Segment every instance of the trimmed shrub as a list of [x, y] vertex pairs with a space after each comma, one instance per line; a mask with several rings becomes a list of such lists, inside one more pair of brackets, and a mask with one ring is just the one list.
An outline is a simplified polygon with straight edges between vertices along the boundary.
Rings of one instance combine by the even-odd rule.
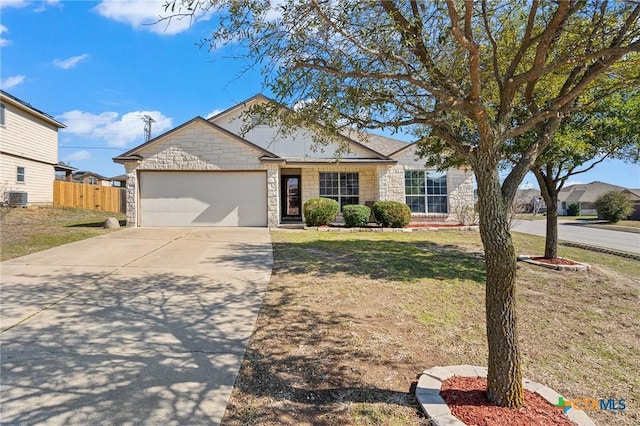
[[629, 200], [624, 193], [617, 191], [610, 191], [598, 197], [595, 202], [596, 208], [598, 213], [598, 217], [614, 223], [624, 219], [632, 213], [632, 206]]
[[411, 216], [410, 208], [405, 204], [394, 201], [379, 201], [374, 203], [373, 208], [374, 215], [377, 221], [383, 225], [383, 227], [400, 228], [409, 224]]
[[367, 225], [371, 213], [371, 209], [364, 205], [345, 205], [342, 212], [345, 222], [348, 227], [362, 227]]
[[306, 226], [319, 226], [328, 225], [336, 216], [339, 211], [339, 205], [337, 201], [327, 198], [318, 197], [314, 198], [311, 198], [306, 201], [303, 206], [303, 210]]
[[574, 203], [573, 203], [569, 205], [567, 209], [567, 215], [570, 216], [579, 216], [580, 214], [580, 208], [578, 204]]

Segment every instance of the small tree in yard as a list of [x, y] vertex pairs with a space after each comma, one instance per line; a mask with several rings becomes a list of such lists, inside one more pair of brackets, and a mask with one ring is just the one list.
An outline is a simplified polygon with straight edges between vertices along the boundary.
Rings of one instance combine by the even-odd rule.
[[[214, 48], [232, 42], [236, 55], [243, 46], [246, 58], [264, 65], [265, 83], [280, 103], [297, 106], [292, 110], [269, 104], [254, 107], [248, 114], [260, 113], [281, 123], [286, 128], [304, 127], [312, 130], [318, 143], [340, 142], [339, 131], [377, 128], [407, 131], [419, 141], [427, 163], [442, 168], [467, 163], [473, 170], [477, 181], [479, 222], [486, 263], [486, 324], [488, 348], [488, 399], [502, 406], [522, 407], [524, 400], [515, 308], [516, 254], [509, 230], [508, 212], [520, 182], [552, 140], [560, 124], [573, 110], [580, 95], [606, 78], [613, 81], [624, 78], [610, 71], [615, 64], [635, 60], [640, 49], [639, 3], [635, 2], [609, 2], [605, 0], [587, 0], [498, 2], [485, 0], [395, 1], [347, 1], [337, 0], [281, 1], [274, 10], [268, 1], [196, 0], [171, 0], [166, 9], [175, 18], [204, 11], [217, 14], [218, 21], [209, 43]], [[518, 138], [536, 128], [537, 136], [513, 150]], [[500, 177], [500, 166], [508, 154], [513, 162]]]
[[[542, 196], [547, 207], [546, 224], [545, 257], [553, 259], [558, 257], [558, 194], [570, 178], [590, 170], [607, 159], [614, 158], [637, 163], [640, 159], [640, 90], [637, 86], [640, 72], [640, 64], [638, 60], [628, 60], [622, 65], [618, 64], [616, 72], [625, 74], [628, 78], [617, 81], [607, 80], [581, 97], [575, 104], [576, 110], [560, 125], [552, 143], [545, 150], [535, 163], [532, 169], [540, 187]], [[579, 214], [579, 210], [570, 213], [569, 217]], [[535, 130], [530, 136], [536, 135]]]
[[598, 217], [615, 223], [628, 217], [631, 213], [633, 211], [631, 203], [624, 193], [617, 191], [610, 191], [598, 197], [595, 202], [596, 208], [598, 213]]

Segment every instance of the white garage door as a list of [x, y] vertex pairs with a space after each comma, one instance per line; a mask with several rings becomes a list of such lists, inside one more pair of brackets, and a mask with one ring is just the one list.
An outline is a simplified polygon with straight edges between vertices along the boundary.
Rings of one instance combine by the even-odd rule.
[[139, 174], [140, 202], [140, 226], [267, 226], [266, 172], [165, 172], [144, 171]]

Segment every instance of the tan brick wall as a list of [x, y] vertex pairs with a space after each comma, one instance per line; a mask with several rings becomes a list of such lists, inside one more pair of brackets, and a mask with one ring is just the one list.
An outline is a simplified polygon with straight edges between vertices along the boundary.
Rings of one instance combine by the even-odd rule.
[[[447, 170], [448, 210], [448, 215], [444, 215], [414, 214], [414, 216], [440, 217], [445, 220], [458, 222], [461, 209], [473, 208], [474, 204], [473, 174], [470, 170], [453, 168]], [[436, 169], [426, 167], [423, 160], [418, 158], [415, 152], [415, 147], [412, 146], [393, 158], [398, 161], [398, 165], [394, 166], [388, 171], [384, 173], [384, 177], [387, 181], [387, 188], [386, 198], [380, 198], [383, 199], [405, 202], [404, 173], [405, 170], [434, 170]]]
[[322, 172], [334, 172], [355, 173], [359, 173], [359, 203], [364, 205], [366, 201], [376, 201], [378, 192], [376, 166], [351, 166], [345, 165], [343, 166], [322, 166], [306, 168], [302, 168], [301, 174], [302, 194], [302, 203], [311, 198], [319, 196], [319, 174]]
[[260, 161], [261, 152], [232, 137], [220, 132], [204, 123], [195, 122], [140, 151], [144, 159], [138, 168], [142, 170], [237, 170], [262, 169], [266, 168]]

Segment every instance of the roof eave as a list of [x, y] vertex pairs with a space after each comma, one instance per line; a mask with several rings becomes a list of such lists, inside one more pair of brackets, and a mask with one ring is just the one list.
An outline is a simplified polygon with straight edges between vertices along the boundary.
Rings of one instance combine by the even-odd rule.
[[7, 102], [16, 107], [31, 114], [44, 121], [50, 124], [59, 128], [66, 128], [66, 125], [56, 120], [52, 117], [45, 113], [33, 107], [29, 104], [22, 100], [4, 91], [1, 91], [1, 97], [3, 101]]
[[134, 161], [142, 161], [143, 157], [139, 155], [120, 155], [122, 156], [113, 157], [112, 160], [116, 163], [122, 164]]
[[197, 116], [190, 120], [140, 145], [124, 153], [120, 156], [114, 158], [114, 162], [116, 158], [129, 157], [134, 155], [142, 149], [155, 143], [165, 137], [182, 129], [195, 122], [199, 121], [218, 130], [219, 131], [243, 143], [260, 152], [264, 155], [270, 157], [276, 157], [278, 156], [269, 151], [264, 149], [257, 145], [235, 134], [200, 116]]
[[76, 168], [58, 163], [54, 165], [54, 170], [57, 171], [75, 171], [78, 169]]
[[334, 165], [393, 165], [397, 164], [397, 160], [387, 159], [290, 159], [284, 158], [284, 163], [288, 165], [317, 165], [321, 164]]

